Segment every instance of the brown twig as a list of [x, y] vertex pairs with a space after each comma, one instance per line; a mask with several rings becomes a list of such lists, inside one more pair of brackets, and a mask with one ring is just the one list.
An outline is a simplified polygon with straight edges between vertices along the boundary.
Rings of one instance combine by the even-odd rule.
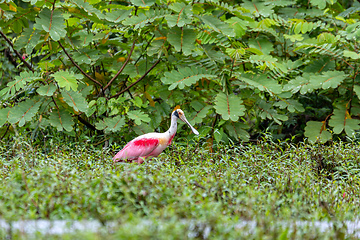
[[194, 181], [192, 184], [199, 188], [206, 190], [206, 188], [198, 183], [197, 181]]
[[128, 86], [128, 87], [114, 95], [109, 98], [110, 99], [118, 96], [127, 91], [132, 87], [142, 80], [144, 78], [145, 78], [150, 71], [160, 62], [160, 59], [159, 59], [145, 72], [146, 73], [137, 80], [133, 83]]
[[79, 115], [77, 115], [78, 120], [83, 124], [92, 130], [95, 131], [97, 130], [95, 126], [94, 126], [90, 123], [84, 119]]
[[135, 46], [135, 39], [133, 43], [130, 51], [127, 58], [124, 63], [120, 69], [116, 74], [108, 83], [103, 89], [104, 92], [111, 84], [119, 75], [123, 70], [129, 61]]
[[89, 75], [81, 69], [79, 65], [75, 63], [75, 62], [69, 54], [59, 40], [58, 42], [60, 46], [73, 64], [81, 73], [93, 82], [95, 83], [101, 87], [102, 87], [102, 84], [96, 80], [94, 79]]
[[0, 34], [11, 47], [17, 56], [21, 61], [30, 71], [34, 72], [34, 70], [29, 63], [28, 63], [24, 60], [19, 52], [15, 49], [14, 48], [13, 44], [12, 43], [0, 29]]
[[213, 121], [210, 133], [210, 135], [213, 135], [215, 128], [216, 123], [219, 117], [219, 114], [216, 114], [214, 121]]
[[11, 125], [9, 123], [7, 127], [7, 128], [4, 134], [0, 139], [0, 140], [4, 140], [3, 139], [6, 135]]

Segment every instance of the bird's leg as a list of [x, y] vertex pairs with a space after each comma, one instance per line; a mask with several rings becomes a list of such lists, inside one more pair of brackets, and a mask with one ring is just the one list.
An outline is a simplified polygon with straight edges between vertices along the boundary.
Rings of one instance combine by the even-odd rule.
[[113, 161], [114, 163], [119, 162], [126, 162], [126, 160], [120, 159], [116, 159]]
[[137, 164], [142, 164], [145, 160], [146, 157], [139, 157], [135, 162], [139, 163]]

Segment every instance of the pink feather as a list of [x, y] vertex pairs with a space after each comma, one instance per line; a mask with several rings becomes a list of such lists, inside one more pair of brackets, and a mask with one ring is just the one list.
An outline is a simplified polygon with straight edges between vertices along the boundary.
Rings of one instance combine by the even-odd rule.
[[145, 158], [154, 151], [159, 144], [159, 140], [154, 138], [135, 138], [135, 139], [131, 141], [120, 151], [113, 157], [114, 161], [129, 160], [141, 160], [138, 158], [143, 157]]

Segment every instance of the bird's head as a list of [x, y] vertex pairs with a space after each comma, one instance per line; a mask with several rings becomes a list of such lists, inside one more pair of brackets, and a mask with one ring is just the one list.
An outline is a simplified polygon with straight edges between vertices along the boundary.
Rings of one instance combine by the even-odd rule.
[[184, 112], [180, 109], [175, 109], [172, 114], [172, 118], [173, 116], [176, 117], [178, 119], [182, 120], [184, 122], [190, 127], [194, 134], [199, 135], [199, 133], [188, 121], [185, 116]]

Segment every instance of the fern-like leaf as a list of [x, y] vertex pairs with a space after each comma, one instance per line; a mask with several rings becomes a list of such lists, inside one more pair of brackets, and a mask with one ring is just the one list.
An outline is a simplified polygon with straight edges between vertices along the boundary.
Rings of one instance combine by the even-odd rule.
[[133, 26], [135, 30], [141, 28], [145, 26], [146, 24], [151, 23], [158, 19], [162, 19], [166, 17], [164, 16], [171, 14], [169, 11], [162, 9], [150, 9], [147, 12], [139, 14], [139, 16], [134, 16], [123, 21], [123, 24], [126, 26]]
[[210, 27], [210, 29], [214, 30], [216, 32], [221, 33], [229, 37], [234, 37], [235, 35], [235, 33], [228, 23], [224, 22], [217, 18], [211, 15], [205, 15], [203, 16], [199, 16], [199, 19], [206, 25]]
[[301, 49], [310, 49], [309, 54], [313, 54], [313, 53], [322, 55], [326, 55], [334, 57], [341, 58], [342, 55], [343, 57], [343, 50], [339, 49], [338, 49], [331, 44], [327, 43], [319, 45], [317, 44], [306, 44], [300, 43], [299, 46], [293, 51], [298, 51]]
[[272, 95], [276, 95], [281, 93], [282, 92], [282, 88], [280, 84], [277, 81], [270, 78], [265, 74], [252, 75], [250, 74], [243, 74], [238, 76], [238, 79], [260, 90], [260, 91], [264, 91], [269, 93]]
[[224, 35], [220, 33], [216, 32], [210, 32], [205, 30], [205, 31], [200, 32], [197, 37], [198, 41], [200, 41], [202, 45], [209, 44], [216, 44], [225, 48], [227, 48], [231, 47], [231, 44], [228, 38]]
[[165, 84], [169, 84], [169, 90], [173, 90], [177, 87], [182, 90], [185, 86], [190, 86], [198, 81], [199, 79], [204, 78], [214, 78], [218, 77], [207, 70], [208, 69], [202, 68], [190, 67], [186, 67], [178, 70], [174, 70], [170, 72], [166, 72], [162, 78], [161, 77], [161, 81]]
[[269, 119], [274, 120], [277, 124], [281, 125], [283, 121], [287, 121], [288, 119], [287, 115], [279, 114], [276, 109], [273, 109], [274, 104], [264, 101], [265, 100], [261, 100], [258, 105], [259, 109], [258, 115], [263, 119]]

